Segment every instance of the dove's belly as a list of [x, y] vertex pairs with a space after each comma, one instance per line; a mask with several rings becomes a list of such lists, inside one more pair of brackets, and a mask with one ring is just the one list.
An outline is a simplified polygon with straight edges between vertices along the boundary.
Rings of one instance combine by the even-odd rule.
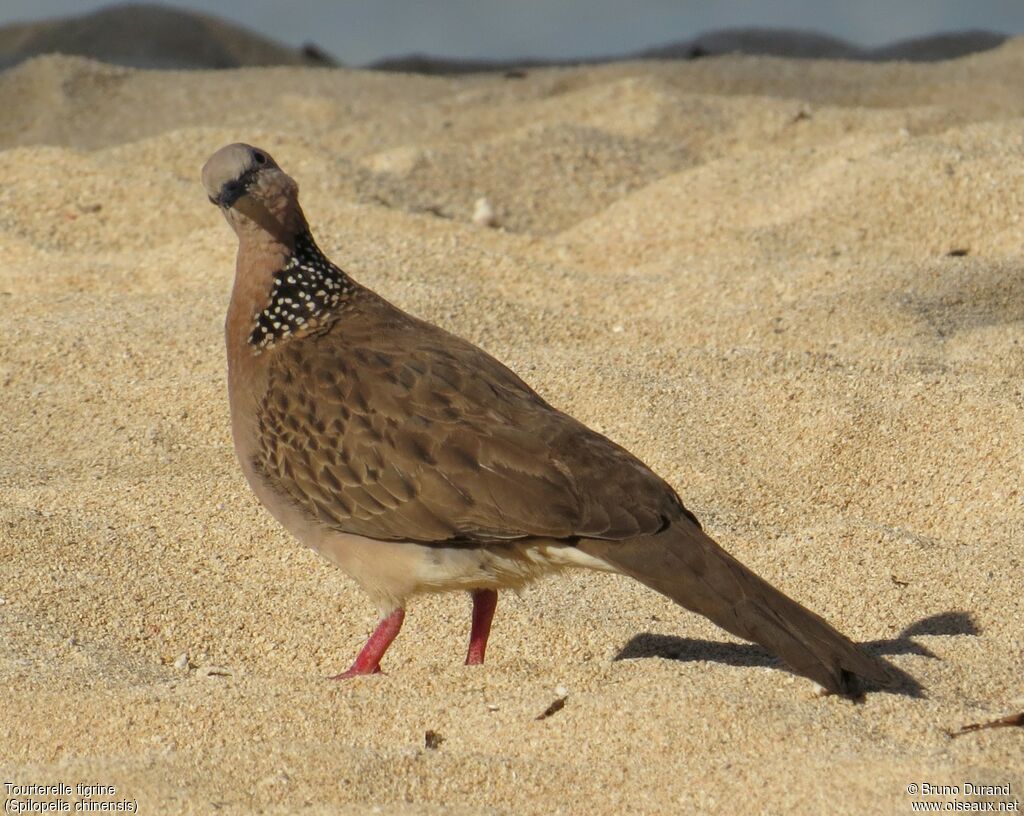
[[406, 598], [415, 594], [459, 590], [517, 588], [547, 573], [568, 567], [586, 567], [602, 570], [611, 569], [606, 563], [571, 546], [555, 541], [531, 540], [455, 547], [404, 542], [372, 540], [364, 537], [331, 532], [313, 547], [354, 578], [379, 605], [384, 601], [386, 609], [402, 606]]
[[585, 567], [601, 570], [611, 570], [608, 564], [571, 546], [554, 541], [522, 541], [474, 546], [451, 547], [398, 541], [383, 541], [331, 531], [315, 538], [305, 537], [300, 539], [356, 580], [383, 614], [405, 605], [407, 598], [418, 594], [461, 590], [519, 588], [542, 575], [568, 567]]

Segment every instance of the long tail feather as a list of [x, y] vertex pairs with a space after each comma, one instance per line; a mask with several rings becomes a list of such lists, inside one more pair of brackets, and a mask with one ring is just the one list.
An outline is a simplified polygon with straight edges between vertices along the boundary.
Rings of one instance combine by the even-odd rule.
[[820, 617], [770, 585], [722, 549], [696, 525], [683, 521], [656, 535], [628, 541], [582, 541], [579, 547], [691, 610], [703, 615], [736, 636], [758, 643], [788, 663], [795, 671], [812, 679], [831, 692], [852, 696], [861, 694], [860, 677], [883, 686], [892, 686], [896, 678], [881, 661], [869, 655]]

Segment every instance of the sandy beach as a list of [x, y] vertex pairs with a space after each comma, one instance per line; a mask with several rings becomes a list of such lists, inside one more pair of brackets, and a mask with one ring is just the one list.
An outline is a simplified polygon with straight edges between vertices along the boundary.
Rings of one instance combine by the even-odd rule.
[[[1024, 792], [1024, 728], [1005, 727], [950, 737], [950, 731], [1024, 711], [1024, 454], [1024, 87], [1024, 38], [988, 52], [932, 65], [729, 57], [436, 78], [345, 69], [265, 68], [217, 72], [138, 71], [70, 57], [38, 57], [0, 74], [0, 687], [0, 784], [108, 784], [145, 814], [447, 814], [910, 813], [913, 801], [964, 799], [963, 784], [1010, 785], [1009, 802]], [[627, 578], [568, 572], [501, 598], [485, 667], [462, 666], [470, 606], [464, 594], [418, 599], [379, 676], [340, 684], [323, 679], [345, 668], [375, 624], [375, 611], [349, 579], [287, 536], [253, 498], [236, 464], [230, 438], [222, 328], [234, 265], [235, 239], [199, 184], [199, 167], [216, 148], [236, 140], [264, 146], [296, 180], [320, 246], [353, 276], [406, 310], [470, 339], [508, 364], [550, 401], [635, 452], [670, 482], [717, 540], [752, 568], [924, 685], [926, 696], [872, 693], [861, 703], [824, 697], [769, 656]], [[488, 198], [500, 227], [479, 226], [471, 218], [477, 198]], [[908, 793], [917, 784], [960, 786], [959, 797]], [[537, 719], [558, 698], [563, 709]]]

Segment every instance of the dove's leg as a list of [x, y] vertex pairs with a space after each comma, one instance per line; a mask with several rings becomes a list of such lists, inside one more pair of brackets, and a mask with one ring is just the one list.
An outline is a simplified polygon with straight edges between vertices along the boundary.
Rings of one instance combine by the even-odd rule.
[[362, 675], [381, 672], [379, 662], [401, 629], [405, 615], [405, 609], [399, 608], [380, 620], [379, 624], [362, 649], [351, 667], [346, 671], [329, 679], [340, 680]]
[[483, 663], [492, 621], [497, 603], [497, 591], [492, 589], [476, 590], [472, 592], [473, 608], [470, 641], [465, 665], [478, 665]]

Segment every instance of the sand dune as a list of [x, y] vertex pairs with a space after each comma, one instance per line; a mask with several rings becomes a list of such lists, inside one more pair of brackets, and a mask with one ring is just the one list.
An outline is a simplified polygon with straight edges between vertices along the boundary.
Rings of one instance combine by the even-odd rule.
[[705, 33], [690, 40], [646, 50], [634, 55], [640, 58], [696, 58], [729, 54], [741, 54], [811, 59], [832, 59], [878, 61], [927, 61], [948, 60], [997, 47], [1008, 39], [1005, 35], [981, 30], [942, 33], [893, 41], [885, 45], [871, 48], [859, 46], [841, 38], [810, 31], [757, 28], [729, 28]]
[[726, 55], [772, 56], [799, 59], [926, 62], [949, 60], [998, 47], [1008, 39], [1006, 35], [983, 30], [941, 33], [896, 41], [874, 48], [863, 47], [837, 37], [810, 30], [755, 28], [729, 28], [704, 32], [695, 37], [645, 49], [625, 55], [608, 55], [569, 60], [528, 58], [504, 60], [462, 59], [420, 54], [411, 54], [384, 58], [373, 62], [368, 67], [381, 70], [441, 75], [453, 75], [484, 72], [508, 72], [513, 79], [524, 70], [539, 67], [587, 63], [598, 64], [628, 60], [689, 60]]
[[[288, 68], [211, 72], [141, 72], [68, 57], [37, 58], [1, 74], [0, 321], [0, 771], [12, 783], [109, 783], [146, 813], [909, 813], [908, 784], [1010, 783], [1014, 800], [1024, 788], [1021, 729], [984, 730], [953, 739], [946, 730], [1024, 710], [1021, 563], [1024, 553], [1022, 185], [1024, 40], [991, 51], [941, 64], [848, 64], [745, 57], [530, 71], [526, 77], [434, 78]], [[346, 577], [295, 545], [257, 505], [235, 465], [228, 430], [221, 331], [235, 241], [199, 186], [197, 169], [215, 148], [239, 138], [263, 145], [302, 183], [304, 206], [324, 248], [354, 276], [405, 308], [470, 338], [508, 362], [551, 401], [637, 452], [672, 483], [717, 539], [754, 568], [921, 681], [928, 697], [871, 694], [862, 705], [820, 697], [767, 656], [623, 578], [565, 574], [501, 601], [486, 667], [460, 666], [470, 607], [462, 596], [417, 602], [380, 678], [338, 685], [321, 679], [345, 666], [375, 621], [373, 611]], [[471, 223], [474, 200], [486, 195], [504, 227], [490, 230]], [[535, 719], [559, 695], [566, 707], [544, 720]], [[424, 747], [428, 729], [444, 737], [438, 749]]]
[[310, 44], [298, 52], [244, 27], [213, 16], [152, 3], [118, 3], [78, 16], [12, 24], [0, 27], [0, 68], [9, 67], [32, 57], [55, 53], [100, 59], [110, 63], [140, 68], [159, 69], [232, 68], [280, 65], [310, 66], [335, 65], [336, 61]]
[[[271, 66], [336, 66], [338, 61], [311, 42], [295, 50], [236, 23], [205, 14], [154, 3], [117, 3], [81, 15], [0, 26], [0, 70], [34, 57], [56, 53], [102, 60], [109, 63], [147, 69], [214, 69]], [[596, 64], [647, 59], [685, 60], [730, 54], [867, 61], [899, 60], [917, 62], [948, 60], [995, 48], [1007, 40], [1007, 35], [983, 30], [948, 32], [896, 41], [874, 48], [865, 48], [837, 37], [804, 30], [737, 27], [708, 31], [693, 37], [627, 54], [594, 55], [572, 60], [528, 58], [505, 60], [465, 59], [426, 54], [409, 54], [381, 58], [366, 66], [371, 69], [426, 74], [461, 74], [483, 72], [510, 72], [514, 78], [522, 69], [576, 63]]]

